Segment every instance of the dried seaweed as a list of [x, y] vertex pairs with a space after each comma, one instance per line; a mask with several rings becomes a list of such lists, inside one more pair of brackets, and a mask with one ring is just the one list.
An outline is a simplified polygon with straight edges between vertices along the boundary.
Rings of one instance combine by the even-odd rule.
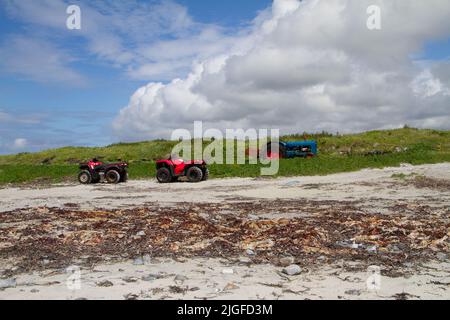
[[[413, 260], [430, 259], [437, 252], [449, 253], [450, 221], [448, 208], [433, 208], [415, 203], [407, 203], [390, 208], [387, 215], [368, 213], [352, 202], [289, 200], [245, 202], [214, 204], [199, 204], [183, 203], [173, 207], [161, 207], [155, 204], [150, 204], [140, 208], [117, 210], [96, 210], [84, 211], [71, 207], [62, 209], [45, 207], [16, 210], [0, 214], [0, 259], [14, 259], [18, 271], [25, 271], [65, 267], [73, 263], [88, 264], [146, 255], [154, 257], [239, 257], [249, 248], [257, 253], [251, 260], [255, 263], [274, 261], [275, 257], [293, 255], [300, 264], [307, 265], [320, 261], [335, 262], [343, 259], [394, 266]], [[259, 218], [260, 213], [270, 214], [272, 218]], [[287, 213], [292, 213], [290, 219], [282, 216]]]

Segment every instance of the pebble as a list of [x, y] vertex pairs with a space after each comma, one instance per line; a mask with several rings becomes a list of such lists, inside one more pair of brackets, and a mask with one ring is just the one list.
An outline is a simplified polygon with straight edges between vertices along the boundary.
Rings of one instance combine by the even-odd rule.
[[226, 268], [228, 269], [224, 269], [222, 270], [222, 274], [234, 274], [234, 270], [230, 268]]
[[247, 249], [246, 252], [247, 255], [252, 256], [256, 255], [256, 254], [253, 250], [249, 249]]
[[293, 257], [287, 256], [289, 257], [283, 257], [279, 259], [279, 262], [280, 266], [285, 267], [287, 267], [294, 264], [295, 260]]
[[302, 269], [297, 265], [293, 264], [287, 267], [282, 270], [283, 273], [291, 276], [300, 274], [302, 271]]

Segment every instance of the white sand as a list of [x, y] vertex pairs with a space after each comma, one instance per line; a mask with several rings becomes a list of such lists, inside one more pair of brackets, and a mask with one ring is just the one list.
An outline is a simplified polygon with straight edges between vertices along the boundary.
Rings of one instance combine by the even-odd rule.
[[[447, 253], [442, 253], [440, 260], [399, 270], [400, 277], [381, 277], [381, 287], [375, 291], [368, 290], [366, 284], [368, 273], [345, 271], [344, 265], [352, 265], [351, 261], [343, 261], [341, 265], [326, 265], [303, 271], [300, 275], [292, 277], [280, 276], [281, 268], [271, 265], [256, 265], [224, 260], [196, 258], [180, 262], [164, 259], [148, 261], [145, 265], [137, 266], [128, 261], [118, 264], [100, 265], [92, 269], [83, 269], [81, 273], [81, 290], [69, 290], [66, 285], [67, 274], [62, 270], [49, 270], [43, 273], [22, 274], [16, 277], [17, 286], [0, 291], [0, 299], [123, 299], [128, 296], [144, 299], [392, 299], [399, 297], [414, 299], [450, 299], [450, 264]], [[163, 205], [175, 205], [180, 202], [213, 202], [254, 201], [264, 199], [357, 200], [369, 209], [381, 212], [391, 205], [412, 201], [431, 206], [450, 206], [450, 191], [416, 187], [401, 183], [391, 175], [400, 173], [409, 174], [414, 173], [433, 178], [450, 180], [450, 163], [439, 164], [369, 170], [318, 177], [298, 177], [271, 179], [243, 179], [239, 178], [212, 180], [198, 184], [180, 183], [161, 185], [153, 181], [141, 180], [119, 185], [57, 185], [44, 189], [22, 188], [0, 188], [0, 213], [21, 208], [44, 206], [63, 207], [67, 204], [78, 204], [82, 209], [103, 208], [128, 208], [157, 202]], [[148, 274], [161, 274], [163, 278], [151, 280], [140, 279]], [[97, 284], [106, 280], [111, 281], [112, 287], [102, 287]], [[7, 269], [8, 262], [0, 260], [0, 271]], [[224, 268], [233, 268], [234, 274], [222, 274]], [[255, 212], [255, 218], [266, 216], [265, 212]], [[187, 278], [183, 281], [175, 281], [176, 274]]]

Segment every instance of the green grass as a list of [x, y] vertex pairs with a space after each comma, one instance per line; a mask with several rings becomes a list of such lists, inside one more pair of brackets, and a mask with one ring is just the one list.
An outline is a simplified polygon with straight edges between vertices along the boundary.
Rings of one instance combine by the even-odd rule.
[[[430, 163], [450, 162], [450, 131], [424, 130], [406, 128], [397, 130], [375, 131], [349, 135], [333, 135], [326, 133], [293, 135], [282, 137], [282, 140], [289, 141], [308, 139], [318, 140], [319, 152], [319, 157], [310, 159], [282, 159], [278, 176], [324, 175], [333, 173], [354, 171], [366, 168], [382, 168], [388, 166], [397, 166], [401, 163], [410, 163], [414, 165]], [[99, 148], [90, 148], [68, 147], [35, 153], [25, 153], [14, 155], [0, 156], [0, 184], [29, 182], [34, 180], [56, 182], [68, 179], [75, 181], [78, 170], [77, 163], [96, 157], [106, 162], [116, 161], [120, 159], [128, 161], [130, 165], [130, 177], [135, 179], [140, 178], [153, 178], [155, 174], [154, 161], [168, 155], [177, 142], [172, 141], [156, 140], [152, 141], [133, 143], [121, 143]], [[209, 165], [212, 178], [229, 177], [259, 177], [262, 165], [214, 165]]]

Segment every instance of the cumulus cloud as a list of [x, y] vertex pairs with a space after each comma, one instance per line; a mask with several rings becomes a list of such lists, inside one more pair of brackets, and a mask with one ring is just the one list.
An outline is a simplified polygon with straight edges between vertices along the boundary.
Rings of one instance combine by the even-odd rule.
[[15, 139], [13, 144], [13, 148], [17, 150], [23, 149], [27, 146], [28, 142], [27, 139], [22, 138], [19, 138]]
[[[444, 62], [429, 62], [425, 68], [412, 57], [423, 49], [425, 42], [450, 38], [450, 7], [447, 0], [434, 0], [423, 2], [395, 0], [307, 0], [300, 2], [296, 0], [274, 0], [271, 12], [262, 12], [248, 30], [243, 30], [234, 40], [234, 45], [215, 56], [198, 61], [186, 78], [173, 80], [167, 84], [151, 83], [137, 90], [131, 98], [128, 106], [122, 109], [113, 124], [114, 132], [123, 140], [130, 140], [160, 137], [168, 138], [173, 129], [190, 126], [194, 120], [203, 120], [207, 127], [223, 128], [246, 127], [280, 128], [284, 133], [322, 130], [348, 132], [371, 129], [399, 127], [407, 123], [421, 127], [450, 128], [449, 65]], [[374, 31], [366, 29], [367, 7], [374, 4], [380, 6], [382, 15], [382, 29]]]
[[51, 43], [45, 40], [41, 40], [20, 36], [16, 37], [8, 37], [2, 41], [0, 48], [0, 70], [7, 72], [16, 74], [25, 79], [43, 83], [58, 83], [69, 84], [77, 86], [83, 86], [87, 81], [82, 75], [66, 65], [75, 59], [71, 55], [57, 48]]

